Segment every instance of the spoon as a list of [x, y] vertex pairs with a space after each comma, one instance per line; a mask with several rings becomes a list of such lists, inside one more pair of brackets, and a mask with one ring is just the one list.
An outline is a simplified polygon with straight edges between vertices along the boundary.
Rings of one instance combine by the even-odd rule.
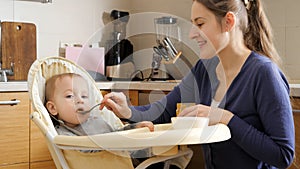
[[87, 114], [88, 113], [98, 106], [102, 104], [103, 103], [99, 103], [95, 105], [88, 110], [84, 111], [77, 111], [77, 113], [83, 114]]

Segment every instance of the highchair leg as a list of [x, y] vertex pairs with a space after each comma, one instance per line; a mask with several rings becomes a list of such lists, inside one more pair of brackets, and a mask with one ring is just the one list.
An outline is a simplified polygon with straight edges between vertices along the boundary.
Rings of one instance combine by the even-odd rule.
[[182, 169], [186, 168], [186, 167], [190, 161], [193, 154], [193, 150], [187, 148], [182, 150], [177, 151], [179, 152], [175, 155], [169, 156], [156, 156], [148, 159], [144, 161], [134, 169], [144, 169], [151, 165], [152, 164], [165, 161], [164, 169], [168, 169], [169, 168], [171, 164], [175, 165]]
[[170, 168], [170, 164], [171, 162], [170, 161], [166, 161], [164, 165], [164, 168], [162, 169], [169, 169]]

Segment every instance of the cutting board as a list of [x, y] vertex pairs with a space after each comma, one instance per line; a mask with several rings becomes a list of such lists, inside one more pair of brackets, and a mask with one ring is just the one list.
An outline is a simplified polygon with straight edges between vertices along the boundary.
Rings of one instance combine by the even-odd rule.
[[13, 76], [7, 76], [9, 80], [26, 81], [28, 72], [31, 65], [36, 59], [36, 28], [35, 24], [31, 23], [13, 22], [1, 22], [1, 51], [2, 69], [10, 69], [13, 64], [14, 74]]

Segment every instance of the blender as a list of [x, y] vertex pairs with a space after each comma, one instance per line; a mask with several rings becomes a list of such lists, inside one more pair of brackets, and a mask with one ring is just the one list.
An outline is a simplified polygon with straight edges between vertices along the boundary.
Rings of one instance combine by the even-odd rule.
[[177, 18], [172, 17], [168, 16], [162, 16], [164, 17], [156, 18], [154, 20], [155, 30], [156, 34], [156, 38], [157, 46], [152, 47], [154, 51], [153, 55], [152, 70], [151, 79], [154, 80], [165, 80], [174, 79], [174, 75], [173, 77], [168, 70], [168, 67], [170, 67], [170, 64], [173, 64], [173, 61], [177, 59], [181, 54], [182, 53], [177, 51], [176, 46], [177, 48], [179, 47], [180, 37], [181, 32], [177, 22]]
[[106, 44], [106, 49], [109, 49], [108, 50], [105, 55], [105, 74], [108, 80], [129, 80], [133, 74], [135, 70], [135, 66], [134, 66], [132, 57], [133, 51], [133, 46], [131, 42], [127, 39], [126, 38], [126, 28], [129, 18], [129, 12], [114, 10], [112, 10], [110, 14], [110, 15], [113, 20], [112, 25], [113, 23], [113, 26], [112, 39], [108, 40]]

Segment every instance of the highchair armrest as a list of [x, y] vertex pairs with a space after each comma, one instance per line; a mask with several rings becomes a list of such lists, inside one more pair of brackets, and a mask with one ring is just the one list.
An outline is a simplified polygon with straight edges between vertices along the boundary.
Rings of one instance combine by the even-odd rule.
[[46, 135], [50, 132], [49, 131], [47, 127], [41, 118], [40, 114], [39, 113], [35, 111], [36, 112], [34, 112], [30, 115], [30, 119], [36, 124], [39, 129], [40, 127], [40, 129], [44, 135]]

